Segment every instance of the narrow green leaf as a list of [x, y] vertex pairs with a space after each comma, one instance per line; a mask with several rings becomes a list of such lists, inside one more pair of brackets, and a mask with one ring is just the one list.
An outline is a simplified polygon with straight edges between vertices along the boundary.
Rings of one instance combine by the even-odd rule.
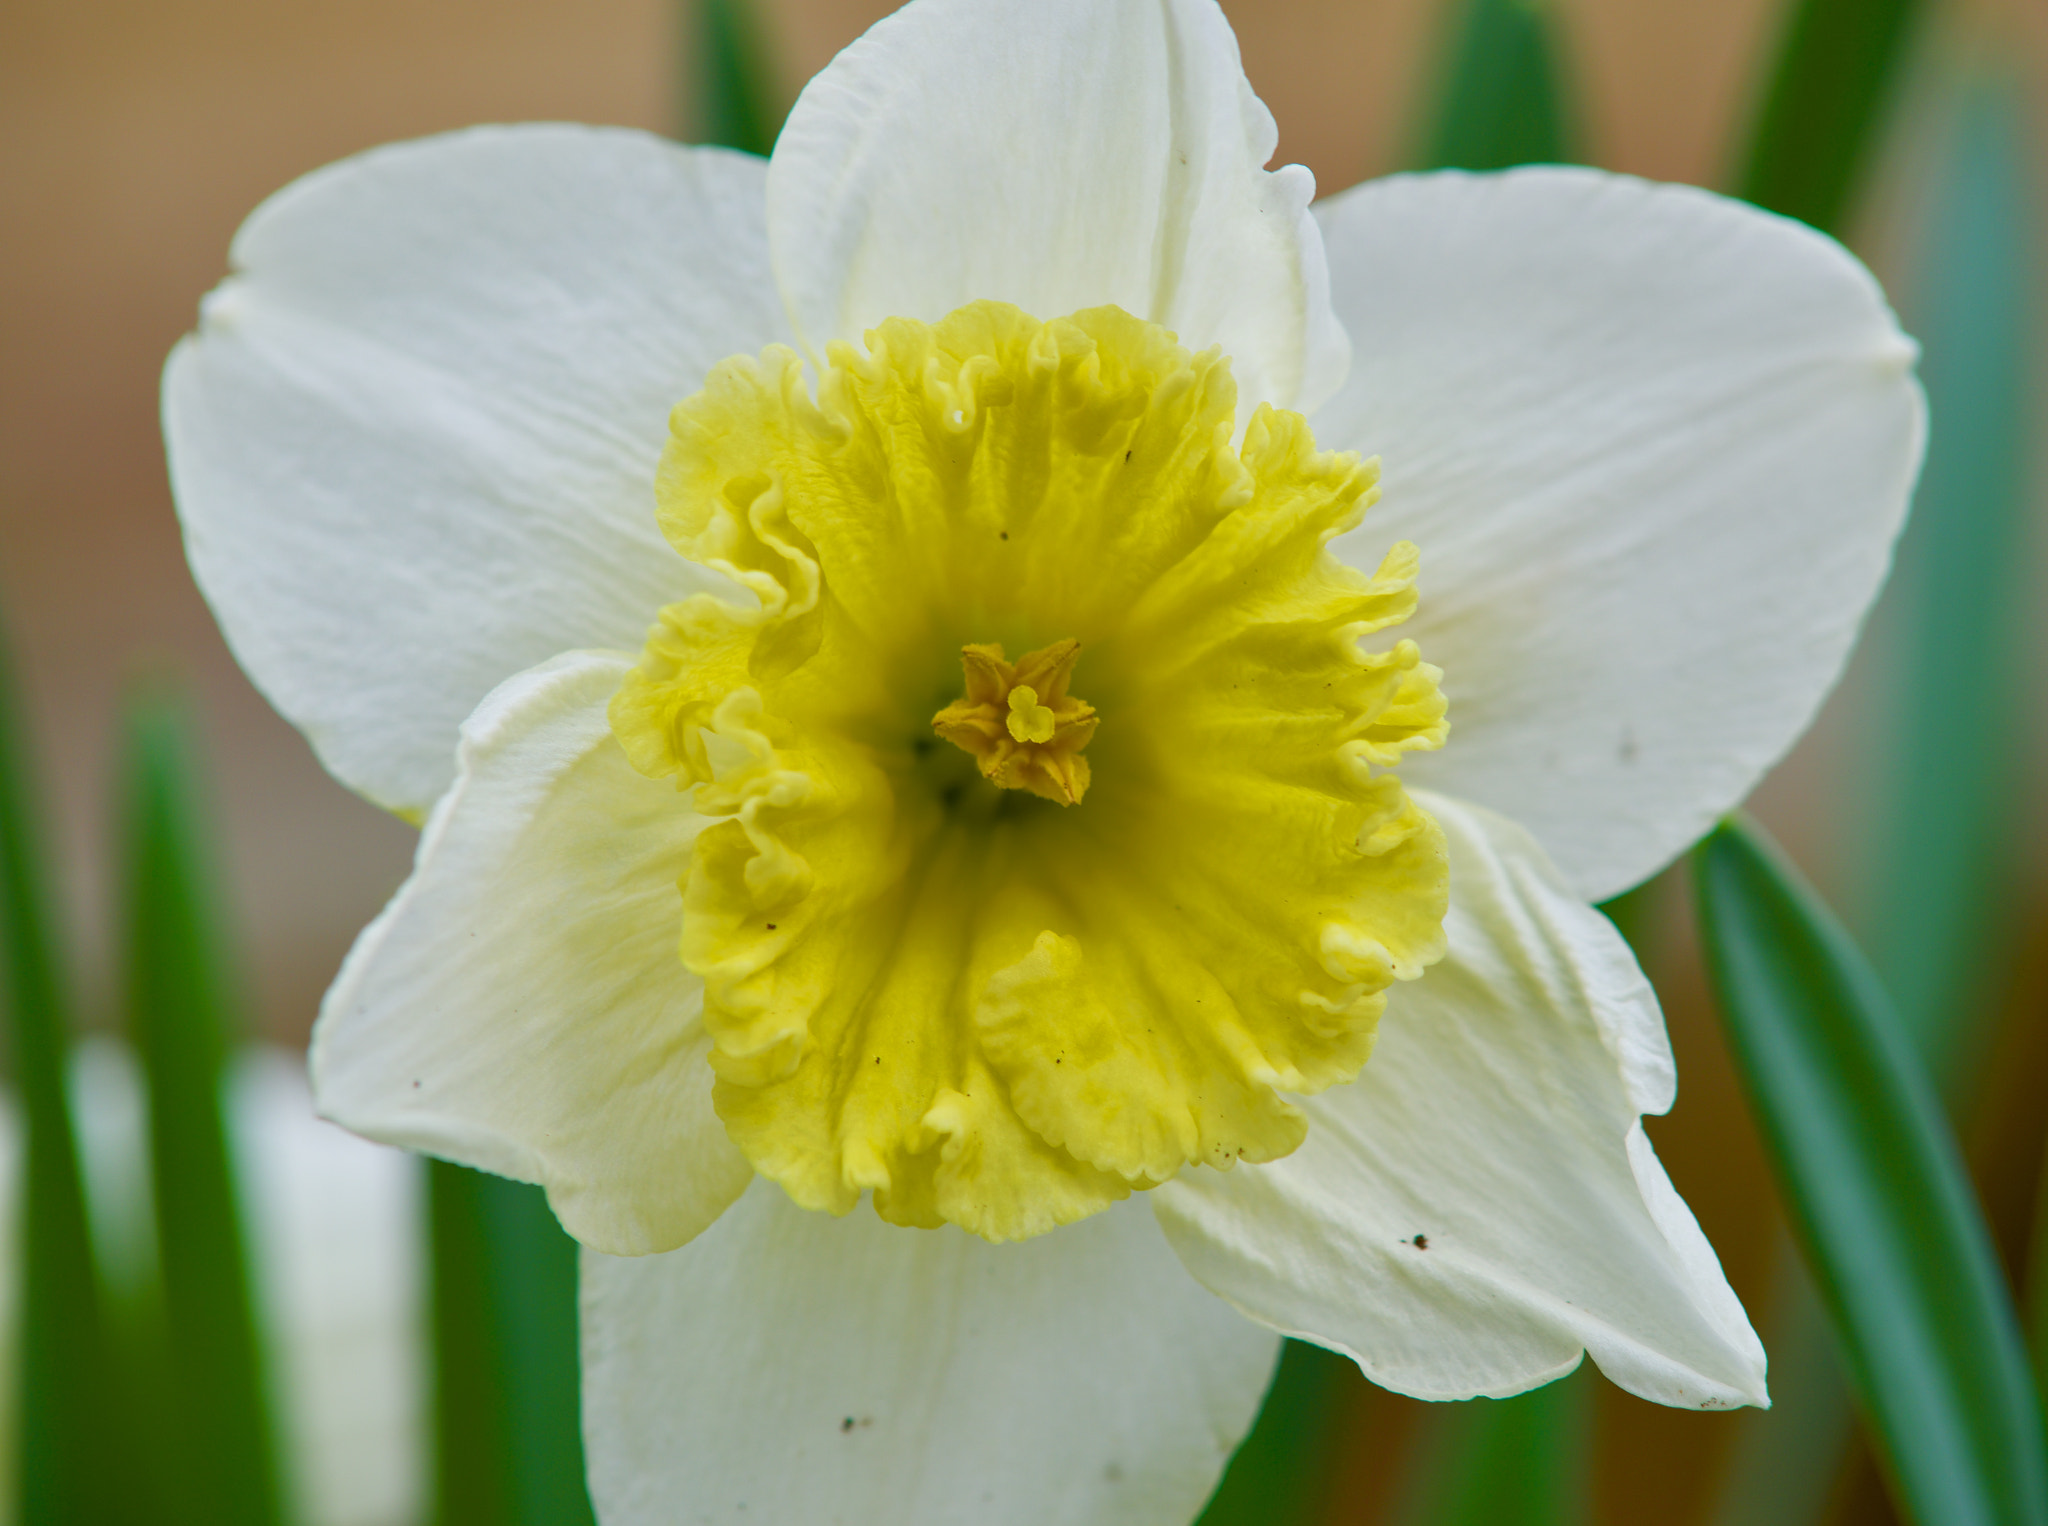
[[1731, 819], [1708, 836], [1694, 854], [1695, 885], [1708, 961], [1736, 1059], [1802, 1244], [1835, 1323], [1848, 1367], [1886, 1454], [1901, 1505], [1924, 1526], [2048, 1526], [2048, 1455], [2012, 1303], [1951, 1134], [1928, 1081], [1873, 972], [1831, 914], [1751, 826]]
[[1918, 0], [1800, 0], [1791, 13], [1737, 182], [1737, 193], [1760, 206], [1798, 218], [1824, 231], [1837, 232], [1865, 173], [1879, 121], [1919, 8]]
[[1570, 158], [1570, 128], [1551, 23], [1544, 0], [1467, 0], [1447, 56], [1447, 66], [1420, 168], [1490, 170], [1523, 164], [1564, 162]]
[[429, 1187], [438, 1472], [436, 1493], [438, 1526], [590, 1526], [595, 1521], [585, 1487], [579, 1416], [576, 1245], [558, 1224], [539, 1189], [437, 1161], [430, 1163]]
[[491, 1252], [490, 1275], [497, 1326], [519, 1526], [575, 1526], [595, 1520], [587, 1496], [580, 1430], [577, 1247], [558, 1223], [538, 1187], [485, 1176], [477, 1178], [478, 1200], [485, 1241]]
[[1477, 1400], [1440, 1407], [1420, 1465], [1395, 1518], [1400, 1526], [1576, 1526], [1592, 1519], [1585, 1462], [1589, 1451], [1591, 1378], [1583, 1369], [1569, 1377], [1507, 1400]]
[[[1925, 350], [1921, 370], [1935, 424], [1912, 515], [1862, 661], [1883, 675], [1866, 743], [1873, 793], [1852, 837], [1854, 898], [1847, 909], [1928, 1069], [1952, 1098], [1965, 1094], [1975, 1079], [2014, 937], [2016, 837], [2006, 828], [2023, 806], [2020, 735], [2031, 695], [2020, 667], [2026, 588], [2028, 374], [2026, 360], [2032, 278], [2031, 195], [2019, 106], [2010, 84], [1969, 79], [1952, 105], [1907, 315]], [[1806, 1526], [1838, 1475], [1853, 1417], [1847, 1380], [1833, 1356], [1816, 1295], [1802, 1288], [1774, 1308], [1768, 1335], [1774, 1363], [1774, 1409], [1745, 1417], [1716, 1526]], [[1959, 717], [1936, 749], [1923, 745], [1929, 716]]]
[[2030, 1242], [2027, 1255], [2027, 1325], [2037, 1394], [2048, 1394], [2048, 1154], [2044, 1154], [2037, 1183]]
[[697, 121], [703, 142], [766, 156], [771, 151], [782, 121], [760, 19], [750, 0], [686, 0], [695, 8], [697, 110], [685, 119]]
[[1300, 1341], [1287, 1340], [1255, 1426], [1241, 1444], [1196, 1526], [1287, 1526], [1322, 1521], [1333, 1480], [1332, 1463], [1343, 1420], [1355, 1403], [1365, 1380], [1349, 1358]]
[[[1939, 1082], [1950, 1085], [1974, 1075], [2012, 940], [2018, 841], [2010, 826], [2026, 802], [2020, 764], [2031, 691], [2022, 664], [2031, 574], [2026, 554], [2033, 505], [2027, 487], [2031, 408], [2027, 355], [2037, 263], [2030, 235], [2031, 184], [2019, 98], [2009, 83], [1976, 82], [1961, 94], [1926, 229], [1921, 268], [1907, 304], [1924, 349], [1921, 371], [1935, 427], [1880, 625], [1885, 685], [1871, 750], [1880, 767], [1878, 808], [1865, 834], [1859, 926], [1896, 1008]], [[1930, 717], [1952, 717], [1937, 748], [1923, 744]]]
[[477, 1204], [476, 1173], [443, 1161], [428, 1161], [428, 1204], [435, 1458], [435, 1521], [438, 1526], [504, 1526], [511, 1518], [502, 1395], [494, 1355], [494, 1322], [487, 1281], [487, 1254]]
[[25, 1114], [25, 1157], [21, 1216], [22, 1279], [17, 1336], [17, 1519], [25, 1526], [67, 1526], [116, 1520], [108, 1482], [109, 1429], [106, 1405], [112, 1382], [101, 1287], [93, 1254], [77, 1145], [64, 1078], [71, 1021], [52, 920], [54, 897], [44, 867], [27, 745], [7, 655], [0, 650], [0, 982], [0, 1000], [8, 1017], [13, 1071]]
[[148, 1087], [151, 1161], [169, 1388], [163, 1410], [146, 1419], [175, 1442], [166, 1489], [179, 1505], [170, 1514], [219, 1526], [271, 1526], [283, 1516], [274, 1434], [222, 1103], [232, 1006], [188, 724], [181, 706], [163, 695], [137, 701], [128, 718], [125, 813], [128, 1013]]

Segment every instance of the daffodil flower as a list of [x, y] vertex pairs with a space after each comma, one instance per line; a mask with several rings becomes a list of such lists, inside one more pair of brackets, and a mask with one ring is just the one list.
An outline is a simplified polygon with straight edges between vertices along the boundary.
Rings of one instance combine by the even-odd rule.
[[1765, 1402], [1764, 1353], [1640, 1126], [1673, 1102], [1673, 1066], [1655, 1001], [1622, 940], [1589, 904], [1643, 880], [1740, 798], [1812, 717], [1882, 577], [1922, 446], [1913, 354], [1867, 272], [1825, 237], [1701, 192], [1569, 168], [1391, 178], [1318, 203], [1304, 169], [1265, 170], [1277, 135], [1210, 0], [917, 0], [846, 51], [805, 89], [770, 160], [572, 126], [481, 129], [375, 151], [307, 177], [257, 211], [165, 381], [169, 455], [194, 569], [244, 667], [347, 785], [425, 824], [414, 874], [352, 952], [320, 1016], [312, 1067], [323, 1110], [364, 1134], [538, 1183], [584, 1245], [584, 1414], [594, 1496], [605, 1521], [1185, 1522], [1259, 1405], [1282, 1332], [1350, 1354], [1374, 1382], [1429, 1399], [1518, 1393], [1593, 1359], [1633, 1393], [1697, 1409]]

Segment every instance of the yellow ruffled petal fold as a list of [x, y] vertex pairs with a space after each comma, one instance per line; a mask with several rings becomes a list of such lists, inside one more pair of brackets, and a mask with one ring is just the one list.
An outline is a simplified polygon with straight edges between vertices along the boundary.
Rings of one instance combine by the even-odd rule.
[[659, 485], [662, 527], [678, 549], [739, 585], [668, 607], [612, 706], [613, 729], [642, 773], [674, 777], [709, 818], [683, 883], [682, 960], [705, 981], [717, 1111], [751, 1162], [804, 1206], [844, 1213], [865, 1193], [892, 1223], [957, 1223], [993, 1241], [1036, 1235], [1199, 1164], [1273, 1160], [1302, 1142], [1303, 1116], [1281, 1093], [1311, 1093], [1357, 1075], [1390, 986], [1441, 956], [1448, 879], [1443, 835], [1386, 769], [1447, 735], [1439, 675], [1406, 640], [1369, 652], [1360, 643], [1414, 611], [1416, 551], [1403, 543], [1368, 577], [1324, 550], [1375, 496], [1376, 464], [1317, 450], [1301, 417], [1260, 406], [1233, 450], [1235, 391], [1226, 361], [1111, 307], [1048, 322], [984, 301], [930, 325], [894, 319], [868, 333], [866, 353], [834, 344], [814, 397], [791, 350], [726, 360], [675, 413]]

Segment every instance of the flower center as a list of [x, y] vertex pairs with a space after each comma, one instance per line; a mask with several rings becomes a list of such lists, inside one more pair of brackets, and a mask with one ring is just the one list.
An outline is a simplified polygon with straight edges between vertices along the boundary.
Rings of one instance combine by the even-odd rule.
[[[705, 823], [680, 873], [680, 957], [701, 978], [717, 1111], [751, 1163], [806, 1207], [846, 1213], [863, 1198], [898, 1225], [958, 1224], [996, 1241], [1044, 1233], [1190, 1168], [1275, 1160], [1299, 1146], [1308, 1125], [1288, 1097], [1351, 1080], [1367, 1058], [1388, 988], [1441, 955], [1448, 880], [1442, 834], [1391, 771], [1407, 751], [1441, 745], [1447, 731], [1437, 674], [1409, 640], [1373, 641], [1415, 609], [1416, 550], [1402, 543], [1368, 576], [1324, 549], [1373, 500], [1375, 464], [1317, 450], [1302, 418], [1262, 406], [1238, 434], [1228, 361], [1110, 307], [1047, 322], [982, 301], [930, 325], [896, 318], [829, 354], [814, 393], [790, 350], [725, 360], [675, 412], [656, 490], [663, 532], [718, 585], [666, 608], [611, 708], [612, 729], [637, 769], [674, 780]], [[1069, 692], [1083, 650], [1090, 705]]]
[[1064, 805], [1078, 804], [1088, 787], [1091, 768], [1081, 753], [1099, 724], [1093, 707], [1066, 693], [1081, 647], [1070, 637], [1029, 654], [1013, 666], [1005, 660], [1001, 644], [964, 646], [962, 653], [966, 693], [932, 718], [935, 731], [974, 758], [983, 777], [1002, 789], [1022, 789]]

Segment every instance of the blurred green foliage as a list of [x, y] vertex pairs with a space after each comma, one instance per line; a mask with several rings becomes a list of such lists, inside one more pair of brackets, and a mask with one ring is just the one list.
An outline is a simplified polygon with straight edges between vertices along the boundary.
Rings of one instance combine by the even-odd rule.
[[[1866, 744], [1872, 793], [1858, 809], [1850, 908], [1898, 1013], [1936, 1079], [1958, 1101], [1972, 1093], [2011, 957], [2015, 838], [2008, 828], [2021, 802], [2018, 770], [2029, 691], [2021, 669], [2024, 557], [2029, 511], [2026, 432], [2032, 229], [2019, 104], [2011, 88], [1966, 75], [1949, 102], [1907, 308], [1925, 352], [1921, 369], [1935, 425], [1913, 510], [1863, 663], [1884, 676]], [[1730, 1526], [1772, 1526], [1816, 1519], [1838, 1474], [1852, 1424], [1847, 1390], [1815, 1292], [1787, 1268], [1767, 1333], [1776, 1359], [1775, 1410], [1748, 1423], [1718, 1520]], [[1872, 29], [1899, 24], [1882, 5], [1859, 13]], [[1849, 68], [1876, 48], [1875, 37], [1836, 61]]]
[[694, 89], [685, 105], [684, 120], [695, 122], [699, 141], [765, 156], [771, 151], [782, 121], [760, 13], [748, 0], [686, 0], [696, 19]]
[[23, 1273], [19, 1308], [15, 1410], [18, 1419], [16, 1519], [24, 1526], [96, 1526], [122, 1519], [104, 1438], [106, 1409], [118, 1390], [108, 1347], [102, 1287], [91, 1242], [77, 1144], [64, 1075], [71, 1030], [69, 1004], [53, 920], [57, 900], [45, 869], [30, 759], [8, 653], [0, 648], [0, 977], [14, 1079], [26, 1117], [21, 1222]]
[[1886, 675], [1873, 750], [1879, 789], [1861, 842], [1859, 922], [1897, 1010], [1938, 1080], [1952, 1088], [1973, 1078], [2012, 949], [2018, 842], [2010, 827], [2024, 801], [2020, 766], [2026, 722], [2025, 611], [2028, 594], [2031, 295], [2038, 267], [2027, 215], [2029, 179], [2020, 101], [2008, 83], [1966, 80], [1950, 122], [1906, 307], [1924, 349], [1921, 371], [1935, 425], [1873, 651]]
[[1883, 1442], [1902, 1502], [1921, 1526], [2037, 1526], [2048, 1521], [2048, 1452], [2012, 1301], [1946, 1118], [1878, 979], [1839, 924], [1754, 827], [1730, 820], [1707, 837], [1694, 855], [1694, 877], [1708, 962], [1737, 1062], [1805, 1252], [1832, 1315], [1866, 1411]]
[[1509, 1400], [1475, 1400], [1446, 1408], [1414, 1459], [1405, 1494], [1394, 1517], [1395, 1526], [1571, 1526], [1591, 1519], [1590, 1460], [1592, 1373], [1584, 1367], [1570, 1376]]
[[2037, 1395], [2048, 1404], [2048, 1157], [2040, 1164], [2033, 1210], [2032, 1233], [2026, 1263], [2028, 1271], [2026, 1316]]
[[1787, 12], [1784, 34], [1736, 183], [1736, 193], [1760, 206], [1801, 219], [1824, 231], [1839, 233], [1873, 157], [1883, 119], [1920, 6], [1917, 0], [1802, 0]]
[[227, 1059], [236, 1033], [208, 846], [214, 837], [201, 807], [188, 720], [178, 699], [158, 693], [136, 703], [129, 717], [125, 779], [127, 1002], [131, 1031], [147, 1083], [150, 1157], [161, 1285], [163, 1388], [151, 1394], [150, 1422], [165, 1517], [239, 1526], [273, 1526], [283, 1515], [273, 1425], [223, 1103]]
[[1354, 1363], [1346, 1357], [1300, 1341], [1286, 1340], [1256, 1423], [1237, 1449], [1216, 1492], [1198, 1520], [1198, 1526], [1281, 1526], [1325, 1520], [1333, 1484], [1331, 1465], [1364, 1381]]
[[578, 1409], [577, 1247], [550, 1212], [541, 1189], [433, 1160], [428, 1177], [436, 1454], [435, 1518], [439, 1526], [588, 1526], [594, 1519], [586, 1491]]
[[1558, 43], [1544, 0], [1465, 0], [1446, 47], [1442, 83], [1418, 169], [1495, 170], [1523, 164], [1565, 162], [1571, 159], [1572, 119], [1561, 79]]

